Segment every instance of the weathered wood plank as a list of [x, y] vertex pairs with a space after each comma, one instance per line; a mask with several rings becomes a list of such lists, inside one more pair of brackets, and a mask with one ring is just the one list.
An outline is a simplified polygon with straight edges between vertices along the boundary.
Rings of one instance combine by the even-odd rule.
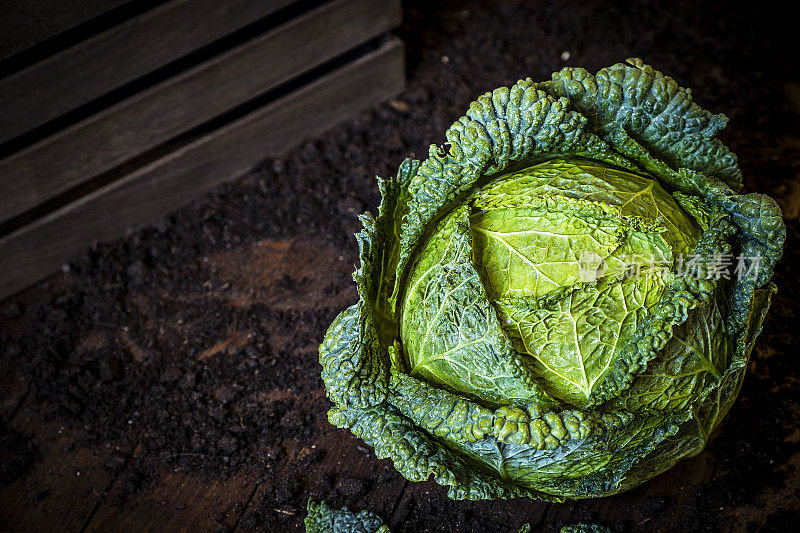
[[0, 4], [2, 15], [0, 19], [0, 60], [5, 59], [43, 41], [75, 27], [124, 4], [128, 0], [41, 0], [37, 1], [25, 0], [3, 0]]
[[404, 82], [402, 43], [396, 39], [391, 39], [378, 49], [315, 81], [305, 87], [136, 170], [124, 177], [0, 239], [0, 268], [5, 274], [0, 280], [0, 298], [9, 295], [58, 268], [94, 240], [112, 239], [181, 205], [220, 182], [245, 172], [261, 159], [279, 154], [299, 141], [322, 131], [355, 112], [399, 92]]
[[172, 0], [132, 19], [0, 80], [0, 144], [154, 70], [290, 4], [296, 0], [271, 0], [255, 2], [251, 0]]
[[12, 428], [30, 437], [40, 456], [26, 475], [10, 484], [0, 484], [0, 531], [79, 531], [87, 520], [115, 478], [114, 474], [105, 467], [105, 460], [100, 450], [95, 451], [74, 445], [79, 438], [76, 430], [47, 421], [31, 407], [31, 403], [28, 399], [12, 421]]
[[[174, 531], [213, 531], [222, 528], [232, 529], [256, 486], [255, 479], [236, 475], [226, 480], [206, 480], [176, 471], [160, 478], [157, 486], [151, 491], [139, 494], [133, 499], [128, 499], [122, 507], [108, 503], [101, 505], [89, 523], [86, 531], [99, 532], [113, 531], [117, 532]], [[108, 499], [115, 500], [115, 494], [113, 488]]]
[[66, 190], [238, 105], [398, 25], [401, 17], [399, 0], [337, 0], [325, 4], [269, 32], [192, 69], [140, 93], [0, 161], [0, 222], [7, 220], [61, 193]]

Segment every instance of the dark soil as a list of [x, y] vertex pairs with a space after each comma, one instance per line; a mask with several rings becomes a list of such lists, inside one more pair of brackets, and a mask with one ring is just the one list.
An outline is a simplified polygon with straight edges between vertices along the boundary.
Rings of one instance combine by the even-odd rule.
[[[365, 113], [120, 241], [98, 245], [45, 281], [0, 304], [0, 397], [9, 397], [17, 380], [26, 383], [25, 405], [46, 420], [75, 430], [75, 446], [103, 451], [105, 467], [117, 477], [112, 504], [124, 509], [128, 499], [151, 489], [164, 473], [176, 470], [216, 481], [242, 472], [260, 480], [260, 490], [240, 518], [237, 528], [275, 531], [299, 528], [309, 496], [353, 509], [369, 508], [389, 519], [394, 531], [513, 531], [526, 521], [549, 532], [569, 521], [600, 519], [621, 531], [786, 531], [797, 526], [799, 502], [800, 382], [796, 304], [798, 300], [800, 173], [800, 81], [794, 28], [787, 17], [761, 1], [737, 9], [725, 3], [679, 2], [414, 1], [405, 1], [405, 21], [399, 33], [407, 45], [409, 87], [394, 100]], [[788, 250], [775, 278], [780, 288], [758, 344], [739, 401], [706, 451], [691, 463], [625, 495], [609, 499], [547, 506], [520, 500], [508, 502], [452, 502], [435, 483], [406, 484], [386, 461], [377, 461], [359, 441], [329, 426], [316, 349], [335, 315], [357, 299], [350, 275], [356, 262], [357, 213], [376, 209], [379, 197], [373, 175], [389, 176], [406, 155], [426, 156], [428, 144], [444, 142], [443, 132], [480, 93], [527, 76], [541, 81], [565, 65], [581, 65], [592, 71], [637, 56], [691, 88], [701, 106], [731, 117], [723, 139], [739, 155], [748, 190], [771, 193], [787, 212]], [[5, 485], [23, 476], [41, 458], [34, 437], [8, 426], [19, 408], [13, 408], [0, 421], [0, 474]], [[370, 471], [356, 475], [336, 460], [340, 449], [369, 455]], [[378, 505], [382, 491], [406, 486], [400, 498]], [[693, 469], [703, 467], [709, 475], [690, 485]]]

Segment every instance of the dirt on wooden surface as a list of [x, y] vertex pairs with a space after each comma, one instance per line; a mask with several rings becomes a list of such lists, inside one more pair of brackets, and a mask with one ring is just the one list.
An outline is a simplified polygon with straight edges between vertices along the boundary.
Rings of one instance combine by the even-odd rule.
[[[407, 43], [409, 87], [397, 98], [359, 116], [124, 239], [96, 247], [46, 280], [0, 304], [0, 529], [32, 529], [45, 518], [69, 530], [148, 527], [288, 531], [300, 530], [308, 497], [379, 513], [395, 531], [513, 531], [529, 521], [535, 530], [552, 531], [571, 521], [594, 519], [622, 531], [787, 531], [800, 523], [800, 373], [797, 362], [800, 247], [800, 76], [792, 21], [762, 1], [737, 9], [725, 3], [665, 2], [416, 1], [405, 1], [405, 20], [399, 34]], [[447, 499], [445, 490], [432, 482], [408, 483], [353, 435], [329, 426], [316, 349], [334, 316], [357, 299], [351, 276], [356, 260], [357, 213], [376, 209], [379, 198], [374, 175], [390, 176], [405, 156], [425, 157], [429, 143], [443, 143], [443, 132], [479, 94], [528, 76], [541, 81], [565, 65], [583, 66], [592, 71], [637, 56], [690, 87], [699, 105], [731, 117], [722, 139], [738, 154], [748, 190], [770, 193], [785, 210], [788, 233], [785, 256], [774, 278], [779, 287], [737, 404], [705, 451], [641, 487], [616, 497], [551, 505], [524, 499], [494, 502], [458, 502]]]

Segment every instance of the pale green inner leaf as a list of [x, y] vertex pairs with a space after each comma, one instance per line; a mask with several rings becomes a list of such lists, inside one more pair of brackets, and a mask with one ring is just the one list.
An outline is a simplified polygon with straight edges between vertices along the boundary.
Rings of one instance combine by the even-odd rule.
[[545, 401], [536, 384], [532, 373], [515, 352], [511, 343], [501, 328], [495, 312], [485, 293], [481, 280], [471, 261], [472, 246], [468, 223], [467, 208], [461, 208], [448, 216], [428, 243], [413, 267], [412, 283], [405, 295], [401, 325], [401, 337], [407, 358], [409, 374], [447, 389], [469, 394], [489, 402], [506, 403], [512, 400], [538, 398]]
[[626, 172], [581, 162], [553, 161], [493, 181], [476, 194], [468, 206], [447, 217], [427, 241], [413, 266], [403, 306], [401, 335], [411, 374], [451, 389], [493, 399], [530, 397], [542, 389], [550, 396], [576, 406], [585, 405], [613, 367], [622, 350], [672, 279], [676, 256], [692, 249], [700, 232], [695, 223], [655, 181]]

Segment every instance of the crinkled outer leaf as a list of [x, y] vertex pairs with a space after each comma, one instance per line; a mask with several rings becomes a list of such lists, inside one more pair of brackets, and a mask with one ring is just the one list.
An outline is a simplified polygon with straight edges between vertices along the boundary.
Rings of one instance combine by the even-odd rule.
[[636, 377], [634, 385], [622, 392], [620, 396], [610, 401], [610, 405], [634, 411], [646, 410], [655, 406], [664, 411], [682, 411], [690, 409], [700, 393], [710, 384], [719, 382], [727, 367], [731, 341], [726, 329], [724, 302], [723, 298], [710, 298], [707, 304], [690, 311], [687, 321], [674, 327], [672, 335], [658, 356], [649, 362], [647, 368]]
[[[769, 282], [783, 248], [786, 232], [777, 203], [762, 194], [738, 194], [742, 178], [734, 156], [715, 136], [728, 119], [706, 112], [691, 101], [691, 92], [636, 59], [590, 74], [582, 69], [564, 69], [542, 84], [528, 79], [479, 97], [445, 134], [448, 148], [432, 145], [425, 161], [404, 160], [394, 178], [378, 180], [383, 198], [376, 217], [362, 215], [363, 230], [357, 235], [361, 264], [355, 275], [360, 299], [333, 322], [320, 349], [323, 381], [333, 404], [328, 421], [359, 436], [410, 480], [436, 479], [456, 499], [531, 497], [552, 501], [607, 495], [631, 488], [702, 449], [738, 394], [749, 357], [774, 289]], [[727, 254], [745, 257], [730, 280], [721, 275], [714, 262]]]
[[491, 436], [474, 443], [452, 443], [459, 451], [481, 458], [481, 466], [490, 470], [494, 476], [513, 486], [535, 487], [543, 492], [569, 498], [578, 498], [617, 493], [624, 479], [624, 473], [649, 453], [664, 439], [677, 431], [684, 415], [632, 416], [628, 415], [614, 419], [612, 415], [606, 415], [605, 422], [594, 432], [580, 438], [568, 439], [562, 444], [552, 449], [539, 449], [528, 444], [506, 444]]
[[304, 521], [306, 533], [389, 533], [389, 529], [378, 516], [368, 511], [364, 510], [357, 513], [348, 511], [347, 507], [340, 509], [331, 508], [326, 502], [322, 501], [318, 504], [310, 499], [307, 504], [307, 516]]
[[454, 499], [495, 499], [525, 496], [552, 501], [560, 501], [559, 497], [518, 486], [506, 484], [488, 474], [474, 469], [461, 457], [457, 455], [445, 444], [419, 428], [389, 404], [380, 409], [339, 409], [335, 407], [328, 412], [328, 419], [335, 426], [349, 429], [355, 435], [374, 448], [377, 458], [391, 458], [395, 467], [410, 481], [424, 481], [431, 477], [439, 484], [450, 487], [449, 496]]
[[554, 74], [552, 82], [546, 86], [560, 96], [569, 98], [572, 104], [599, 129], [609, 132], [621, 130], [637, 140], [651, 155], [674, 167], [688, 168], [723, 181], [736, 190], [741, 189], [741, 175], [735, 155], [716, 138], [717, 133], [726, 126], [728, 119], [725, 115], [715, 115], [701, 108], [692, 101], [690, 90], [682, 88], [671, 78], [662, 74], [637, 59], [629, 59], [627, 64], [621, 63], [602, 69], [594, 77], [582, 68], [565, 68]]
[[[693, 456], [702, 451], [714, 429], [718, 426], [733, 404], [740, 390], [754, 342], [761, 330], [772, 296], [776, 289], [773, 283], [757, 290], [750, 304], [748, 329], [737, 337], [726, 336], [721, 342], [725, 344], [727, 353], [713, 355], [708, 351], [710, 339], [703, 339], [701, 334], [694, 335], [693, 354], [687, 358], [697, 363], [703, 352], [709, 361], [701, 366], [710, 364], [716, 367], [718, 372], [724, 357], [728, 359], [723, 373], [718, 379], [708, 379], [717, 372], [710, 369], [700, 371], [693, 384], [695, 388], [703, 386], [689, 406], [690, 418], [681, 425], [678, 432], [661, 442], [651, 453], [632, 468], [625, 476], [621, 488], [631, 488], [669, 469], [682, 458]], [[702, 312], [706, 320], [717, 321], [715, 314], [719, 309]], [[706, 378], [702, 383], [698, 378], [704, 374]]]

